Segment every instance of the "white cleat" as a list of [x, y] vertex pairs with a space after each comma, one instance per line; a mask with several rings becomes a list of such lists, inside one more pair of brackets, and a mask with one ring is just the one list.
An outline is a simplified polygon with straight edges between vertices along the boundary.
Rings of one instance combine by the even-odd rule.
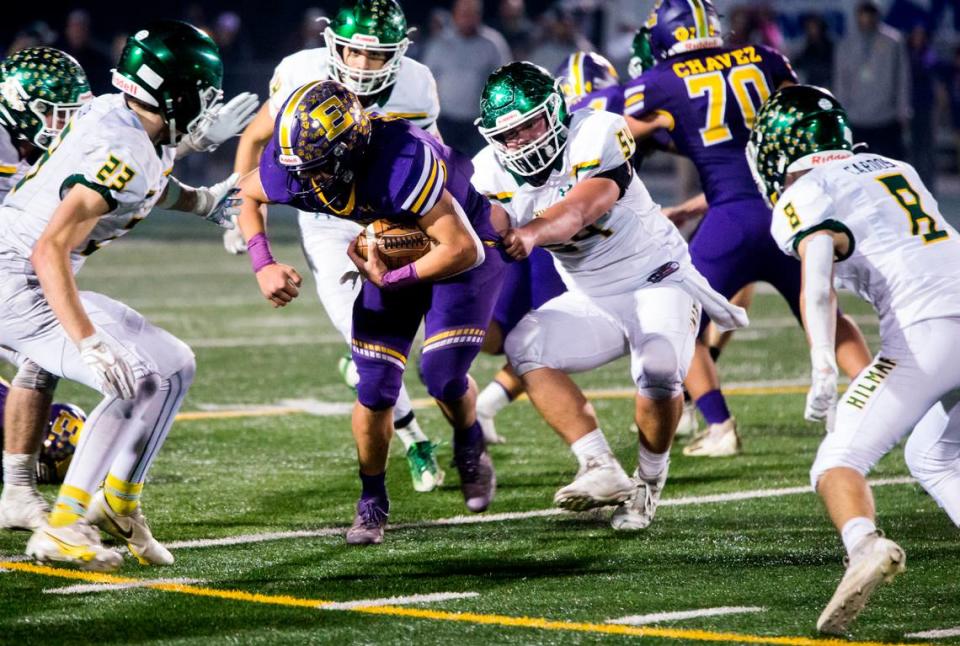
[[506, 444], [506, 439], [497, 433], [493, 415], [488, 415], [479, 409], [476, 412], [477, 416], [477, 420], [480, 425], [485, 441], [488, 445], [493, 444]]
[[738, 455], [741, 450], [741, 442], [738, 433], [735, 419], [731, 417], [722, 423], [709, 425], [707, 429], [697, 434], [683, 450], [683, 455], [691, 457], [728, 457]]
[[82, 518], [71, 524], [61, 527], [53, 527], [46, 525], [34, 531], [27, 544], [26, 552], [28, 556], [41, 563], [60, 562], [75, 564], [86, 570], [105, 572], [110, 572], [119, 568], [123, 561], [123, 557], [119, 552], [104, 547], [101, 542], [99, 531]]
[[0, 528], [9, 529], [37, 530], [43, 526], [50, 511], [48, 503], [34, 486], [5, 485], [0, 496]]
[[683, 405], [682, 412], [676, 432], [677, 436], [694, 436], [699, 430], [699, 421], [697, 409], [694, 401], [685, 401]]
[[129, 552], [143, 565], [171, 565], [174, 561], [173, 554], [154, 538], [139, 505], [131, 515], [118, 515], [110, 508], [101, 489], [96, 493], [91, 501], [86, 517], [89, 522], [125, 544]]
[[881, 583], [891, 582], [895, 576], [905, 570], [905, 553], [901, 547], [878, 532], [863, 538], [852, 551], [846, 571], [833, 596], [818, 619], [817, 628], [821, 633], [838, 635], [845, 633], [849, 626], [863, 609], [872, 594]]
[[621, 503], [631, 495], [635, 486], [611, 452], [591, 459], [578, 472], [574, 481], [557, 491], [554, 497], [554, 504], [561, 508], [572, 511], [582, 511], [594, 508]]
[[669, 463], [655, 481], [646, 481], [640, 478], [636, 470], [633, 477], [634, 489], [631, 496], [615, 510], [611, 520], [611, 525], [615, 530], [632, 531], [645, 529], [651, 524], [654, 518], [662, 491], [666, 483]]

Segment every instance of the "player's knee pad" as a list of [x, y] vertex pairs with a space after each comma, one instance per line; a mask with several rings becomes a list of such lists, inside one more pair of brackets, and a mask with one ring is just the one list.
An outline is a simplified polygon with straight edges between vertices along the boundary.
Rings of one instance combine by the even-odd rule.
[[467, 392], [468, 386], [467, 374], [471, 362], [476, 353], [474, 348], [465, 351], [464, 346], [447, 348], [424, 353], [422, 357], [420, 367], [422, 379], [430, 396], [440, 401], [454, 401], [460, 399]]
[[19, 367], [17, 372], [11, 383], [13, 386], [30, 390], [41, 392], [52, 395], [60, 378], [46, 371], [37, 364], [27, 358]]
[[810, 480], [812, 487], [816, 490], [820, 479], [828, 471], [838, 468], [845, 468], [853, 470], [866, 477], [877, 461], [869, 457], [868, 453], [855, 450], [850, 447], [831, 447], [829, 434], [821, 445], [810, 471]]
[[402, 382], [403, 371], [399, 367], [383, 361], [371, 360], [353, 355], [359, 377], [359, 381], [356, 388], [358, 400], [362, 405], [372, 410], [383, 410], [394, 406], [398, 398]]
[[543, 336], [539, 331], [539, 327], [534, 316], [527, 315], [509, 333], [504, 342], [504, 351], [509, 362], [519, 376], [539, 368], [549, 367], [545, 361], [545, 345]]
[[936, 440], [923, 436], [915, 431], [907, 441], [904, 448], [904, 458], [910, 472], [924, 487], [934, 486], [943, 479], [955, 476], [960, 468], [960, 449], [952, 451], [953, 445], [946, 445], [938, 446]]
[[673, 345], [667, 338], [656, 338], [646, 342], [643, 347], [643, 355], [642, 371], [638, 379], [638, 391], [641, 396], [655, 400], [669, 399], [681, 393], [683, 376], [679, 358]]

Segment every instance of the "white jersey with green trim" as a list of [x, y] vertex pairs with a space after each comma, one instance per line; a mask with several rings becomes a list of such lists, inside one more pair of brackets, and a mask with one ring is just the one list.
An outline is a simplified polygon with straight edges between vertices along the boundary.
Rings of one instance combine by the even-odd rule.
[[[436, 133], [435, 123], [439, 113], [440, 107], [436, 83], [431, 71], [423, 64], [404, 56], [399, 65], [395, 84], [384, 95], [385, 99], [382, 104], [376, 103], [367, 108], [367, 112], [408, 119], [420, 128]], [[329, 50], [325, 47], [299, 51], [283, 59], [276, 67], [269, 88], [269, 108], [271, 116], [275, 117], [284, 102], [295, 89], [308, 82], [331, 78]]]
[[[568, 243], [547, 246], [575, 286], [586, 293], [601, 296], [628, 292], [655, 283], [690, 263], [687, 245], [676, 228], [662, 213], [639, 178], [633, 175], [625, 192], [608, 213], [573, 237]], [[578, 183], [629, 163], [635, 146], [623, 116], [584, 108], [572, 114], [566, 145], [557, 165], [543, 185], [535, 186], [518, 178], [499, 163], [491, 145], [480, 151], [474, 159], [473, 183], [476, 189], [506, 210], [512, 227], [524, 226], [560, 200]]]
[[20, 158], [20, 154], [8, 130], [0, 125], [0, 202], [5, 197], [26, 173], [30, 167], [29, 163]]
[[88, 237], [70, 252], [74, 272], [78, 271], [86, 256], [126, 233], [147, 216], [165, 189], [177, 151], [174, 146], [155, 147], [134, 112], [128, 108], [122, 94], [109, 94], [95, 98], [81, 108], [51, 145], [7, 197], [0, 209], [0, 260], [28, 259], [35, 245], [67, 191], [76, 184], [82, 184], [100, 193], [108, 204], [110, 211], [100, 218]]
[[851, 251], [847, 258], [836, 260], [834, 267], [836, 282], [871, 303], [879, 315], [881, 336], [920, 321], [932, 318], [960, 316], [960, 235], [942, 216], [937, 203], [910, 164], [873, 154], [857, 154], [815, 168], [792, 184], [779, 199], [772, 217], [771, 232], [781, 250], [790, 255], [797, 255], [796, 246], [805, 235], [824, 228], [845, 232], [851, 239]]

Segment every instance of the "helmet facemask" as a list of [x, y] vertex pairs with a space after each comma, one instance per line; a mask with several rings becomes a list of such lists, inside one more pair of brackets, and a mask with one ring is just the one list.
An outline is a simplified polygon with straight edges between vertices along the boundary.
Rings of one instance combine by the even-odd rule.
[[[501, 116], [497, 120], [497, 126], [490, 128], [479, 127], [479, 131], [488, 143], [493, 146], [497, 158], [502, 165], [518, 175], [528, 177], [537, 175], [549, 168], [563, 151], [566, 145], [568, 129], [564, 118], [563, 99], [559, 92], [553, 92], [541, 103], [525, 115], [516, 110]], [[544, 132], [531, 141], [518, 146], [509, 145], [509, 135], [533, 125], [539, 120], [543, 120], [546, 125]]]
[[301, 197], [315, 195], [325, 207], [335, 214], [344, 214], [352, 211], [355, 197], [354, 187], [355, 173], [353, 167], [354, 158], [345, 142], [334, 145], [329, 155], [318, 163], [294, 167], [288, 166], [287, 190], [292, 196]]
[[[191, 135], [203, 126], [210, 124], [215, 118], [222, 102], [223, 93], [221, 89], [211, 86], [197, 90], [197, 106], [186, 106], [188, 99], [181, 99], [181, 105], [175, 105], [173, 97], [166, 97], [166, 108], [164, 116], [169, 128], [169, 144], [176, 145], [184, 136]], [[178, 125], [177, 115], [185, 113], [189, 116], [196, 109], [196, 115], [188, 121], [182, 131]]]
[[93, 97], [88, 93], [86, 97], [82, 97], [82, 101], [74, 103], [55, 103], [40, 99], [34, 99], [28, 103], [29, 110], [38, 117], [42, 125], [38, 132], [32, 139], [32, 143], [38, 147], [45, 150], [49, 148], [55, 138], [59, 135], [70, 120], [79, 110], [85, 101]]
[[[396, 43], [380, 43], [377, 36], [361, 34], [355, 34], [349, 39], [336, 34], [329, 25], [323, 33], [330, 58], [331, 76], [359, 96], [366, 96], [378, 94], [394, 84], [404, 55], [411, 42], [406, 37]], [[342, 55], [345, 47], [384, 57], [384, 65], [379, 69], [362, 69], [348, 66]]]

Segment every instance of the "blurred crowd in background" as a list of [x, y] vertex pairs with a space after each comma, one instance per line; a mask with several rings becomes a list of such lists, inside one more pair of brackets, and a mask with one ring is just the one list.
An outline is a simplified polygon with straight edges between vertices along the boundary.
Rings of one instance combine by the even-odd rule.
[[[928, 186], [935, 186], [936, 175], [957, 174], [960, 136], [960, 41], [952, 21], [960, 21], [959, 2], [938, 0], [918, 4], [909, 0], [848, 0], [844, 11], [833, 10], [842, 3], [792, 0], [791, 11], [784, 11], [784, 1], [717, 1], [724, 24], [724, 38], [728, 44], [765, 44], [788, 55], [802, 81], [830, 88], [847, 107], [858, 140], [868, 142], [874, 151], [913, 162]], [[437, 80], [442, 109], [439, 127], [446, 140], [471, 154], [484, 144], [473, 125], [484, 80], [493, 69], [511, 60], [529, 60], [553, 71], [573, 50], [598, 51], [612, 61], [625, 81], [632, 36], [648, 15], [654, 0], [563, 0], [553, 3], [516, 0], [452, 0], [430, 3], [402, 2], [410, 25], [416, 27], [408, 55], [428, 65]], [[216, 4], [165, 2], [163, 16], [183, 18], [207, 31], [220, 46], [225, 68], [224, 90], [227, 97], [246, 90], [256, 92], [265, 100], [269, 78], [279, 59], [300, 49], [324, 46], [325, 16], [333, 16], [338, 3], [331, 1], [303, 9], [285, 4], [264, 20], [263, 6], [239, 1], [232, 10], [216, 11]], [[94, 93], [110, 92], [110, 72], [129, 34], [106, 17], [98, 24], [98, 8], [76, 8], [53, 20], [21, 22], [5, 50], [6, 54], [34, 45], [52, 45], [74, 55], [87, 72]], [[218, 151], [216, 165], [198, 161], [189, 173], [196, 182], [219, 176], [232, 162], [232, 145]], [[278, 20], [287, 20], [287, 28], [277, 27]], [[809, 5], [809, 13], [795, 10]]]

